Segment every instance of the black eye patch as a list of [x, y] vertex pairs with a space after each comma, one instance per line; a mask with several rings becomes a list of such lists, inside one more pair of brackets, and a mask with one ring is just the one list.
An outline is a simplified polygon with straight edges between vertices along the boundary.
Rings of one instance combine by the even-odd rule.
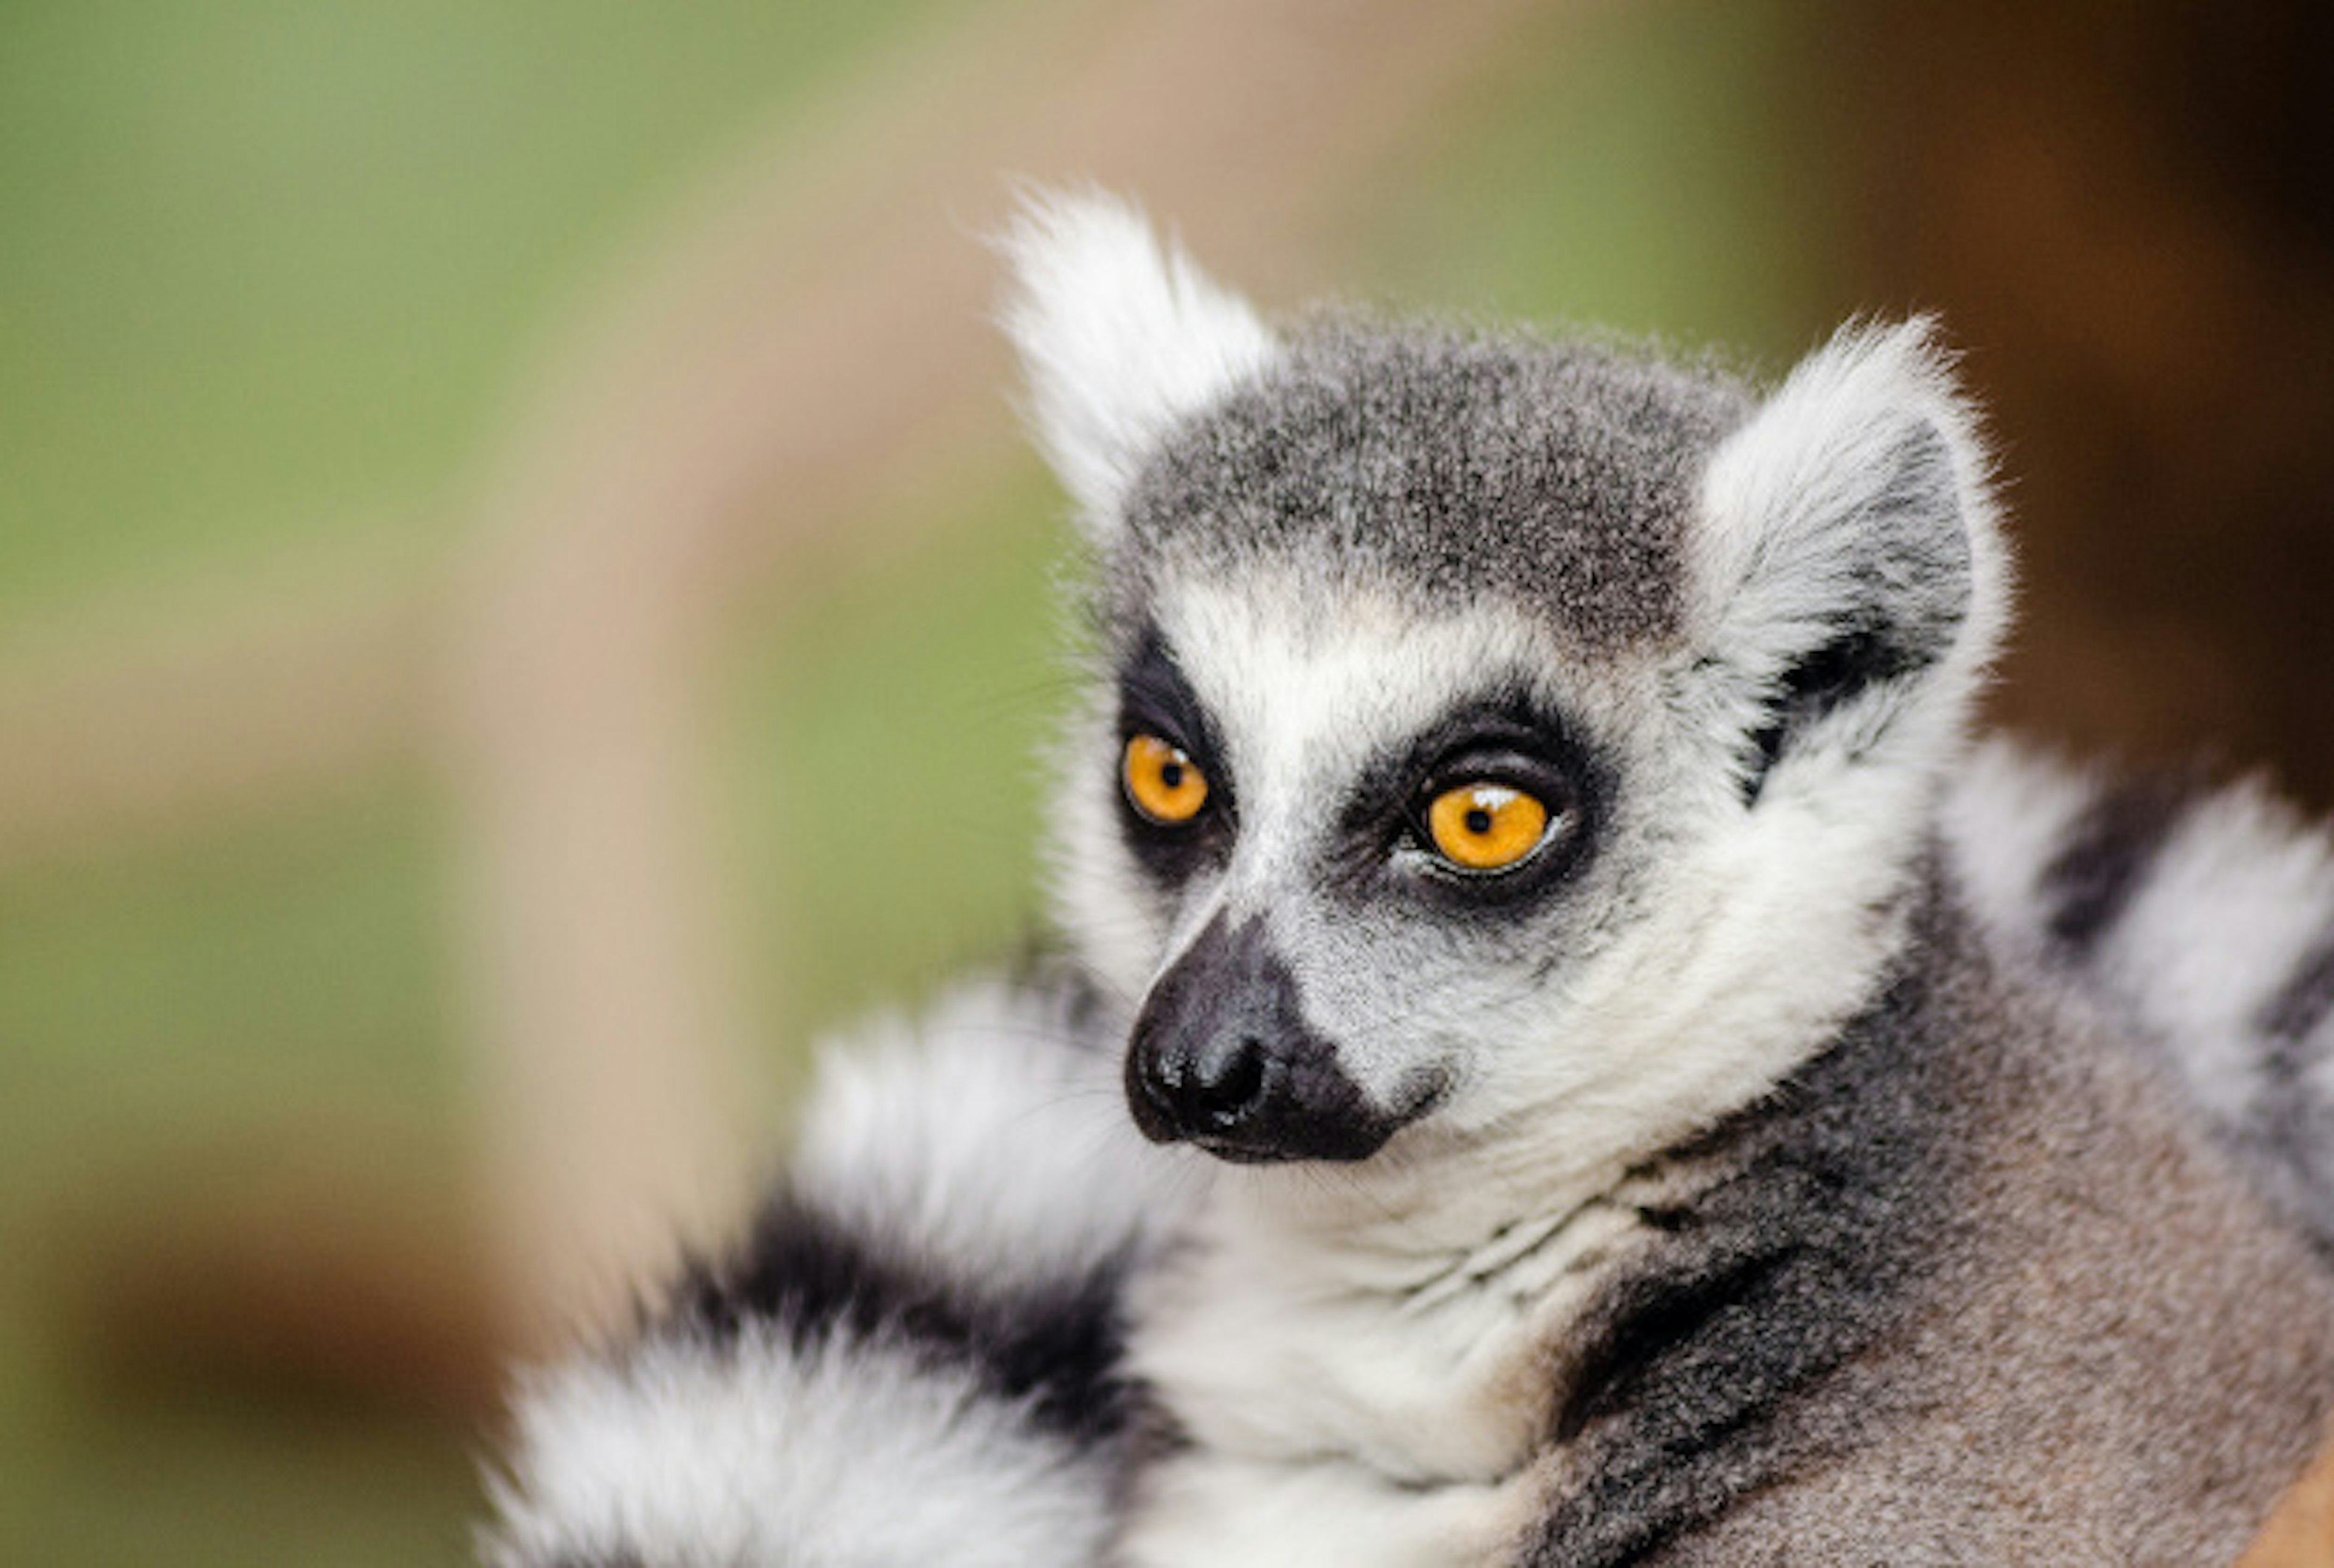
[[[1519, 689], [1496, 689], [1451, 709], [1441, 721], [1368, 765], [1339, 813], [1338, 854], [1331, 875], [1357, 894], [1382, 891], [1390, 877], [1437, 907], [1456, 910], [1509, 906], [1548, 892], [1577, 873], [1591, 852], [1608, 793], [1609, 771], [1563, 716]], [[1549, 813], [1551, 836], [1541, 851], [1499, 876], [1470, 874], [1450, 867], [1433, 853], [1424, 829], [1427, 805], [1443, 792], [1478, 782], [1503, 784], [1534, 796]]]
[[[1157, 628], [1149, 628], [1140, 636], [1119, 674], [1118, 741], [1121, 746], [1137, 736], [1155, 736], [1187, 755], [1208, 780], [1207, 803], [1198, 816], [1186, 822], [1167, 825], [1148, 818], [1120, 793], [1122, 831], [1144, 868], [1162, 882], [1180, 883], [1203, 865], [1220, 861], [1229, 851], [1236, 820], [1233, 787], [1216, 729]], [[1114, 749], [1109, 765], [1117, 768], [1120, 755]]]
[[1145, 630], [1119, 672], [1120, 740], [1144, 733], [1154, 734], [1178, 746], [1209, 767], [1219, 753], [1206, 713], [1168, 648], [1163, 637], [1155, 628]]

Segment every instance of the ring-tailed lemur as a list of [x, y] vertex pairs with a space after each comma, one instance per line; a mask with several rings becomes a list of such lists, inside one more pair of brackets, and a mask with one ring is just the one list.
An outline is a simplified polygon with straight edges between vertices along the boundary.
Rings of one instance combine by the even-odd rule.
[[2334, 1190], [2323, 1164], [2334, 996], [2334, 854], [2261, 797], [2113, 785], [1963, 739], [1964, 717], [2007, 615], [2008, 572], [1973, 414], [1924, 324], [1849, 329], [1762, 397], [1720, 372], [1587, 343], [1331, 315], [1274, 331], [1105, 198], [1039, 204], [1014, 235], [1011, 329], [1032, 374], [1035, 420], [1094, 547], [1092, 681], [1064, 747], [1051, 836], [1068, 965], [1027, 983], [974, 992], [834, 1064], [785, 1189], [734, 1257], [690, 1275], [634, 1342], [529, 1386], [488, 1555], [511, 1568], [948, 1564], [2193, 1563], [2233, 1559], [2321, 1439], [2334, 1408]]

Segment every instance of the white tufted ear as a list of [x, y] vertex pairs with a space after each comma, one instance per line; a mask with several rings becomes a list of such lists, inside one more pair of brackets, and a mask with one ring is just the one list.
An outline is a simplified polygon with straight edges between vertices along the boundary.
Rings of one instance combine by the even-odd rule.
[[1974, 408], [1958, 388], [1930, 320], [1919, 318], [1895, 326], [1848, 326], [1807, 361], [1717, 452], [1705, 474], [1693, 559], [1698, 621], [1715, 661], [1746, 678], [1764, 709], [1744, 762], [1754, 794], [1768, 769], [1822, 733], [1858, 755], [1886, 734], [1910, 746], [1909, 761], [1934, 763], [1958, 737], [1962, 720], [2007, 622], [2011, 578]]
[[1250, 306], [1202, 275], [1179, 248], [1158, 238], [1141, 212], [1127, 201], [1096, 192], [1068, 195], [1039, 192], [1030, 197], [999, 244], [1014, 273], [1001, 320], [1020, 354], [1029, 383], [1035, 434], [1097, 541], [1106, 543], [1117, 527], [1119, 502], [1144, 457], [1177, 418], [1197, 410], [1268, 362], [1276, 351], [1272, 337]]

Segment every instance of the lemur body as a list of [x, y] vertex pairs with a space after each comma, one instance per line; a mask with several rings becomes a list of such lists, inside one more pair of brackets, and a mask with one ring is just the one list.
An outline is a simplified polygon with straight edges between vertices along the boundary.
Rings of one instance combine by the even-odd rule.
[[[2313, 1138], [2334, 996], [2334, 878], [2324, 846], [2238, 796], [2138, 821], [2077, 776], [1964, 747], [1963, 724], [2007, 610], [2007, 573], [1972, 417], [1921, 326], [1846, 332], [1763, 400], [1724, 376], [1589, 345], [1330, 318], [1279, 337], [1107, 201], [1040, 207], [1012, 243], [1023, 288], [1008, 320], [1032, 370], [1036, 418], [1097, 554], [1095, 678], [1064, 749], [1056, 879], [1075, 977], [977, 1002], [841, 1079], [813, 1113], [796, 1181], [739, 1259], [692, 1280], [639, 1345], [554, 1378], [526, 1404], [500, 1550], [511, 1564], [954, 1562], [1175, 1565], [2215, 1561], [2241, 1550], [2334, 1415], [2334, 1287], [2321, 1256], [2334, 1207]], [[2181, 908], [2230, 910], [2226, 923], [2151, 918], [2154, 890], [2189, 863]], [[2180, 846], [2252, 810], [2215, 856]]]

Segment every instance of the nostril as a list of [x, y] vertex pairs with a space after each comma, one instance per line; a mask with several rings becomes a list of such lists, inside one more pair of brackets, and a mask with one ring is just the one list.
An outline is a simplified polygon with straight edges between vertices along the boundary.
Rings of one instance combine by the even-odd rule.
[[1201, 1064], [1196, 1076], [1194, 1101], [1201, 1116], [1214, 1130], [1227, 1130], [1239, 1123], [1262, 1099], [1268, 1074], [1268, 1057], [1262, 1042], [1253, 1036], [1243, 1036], [1229, 1050], [1218, 1053]]

